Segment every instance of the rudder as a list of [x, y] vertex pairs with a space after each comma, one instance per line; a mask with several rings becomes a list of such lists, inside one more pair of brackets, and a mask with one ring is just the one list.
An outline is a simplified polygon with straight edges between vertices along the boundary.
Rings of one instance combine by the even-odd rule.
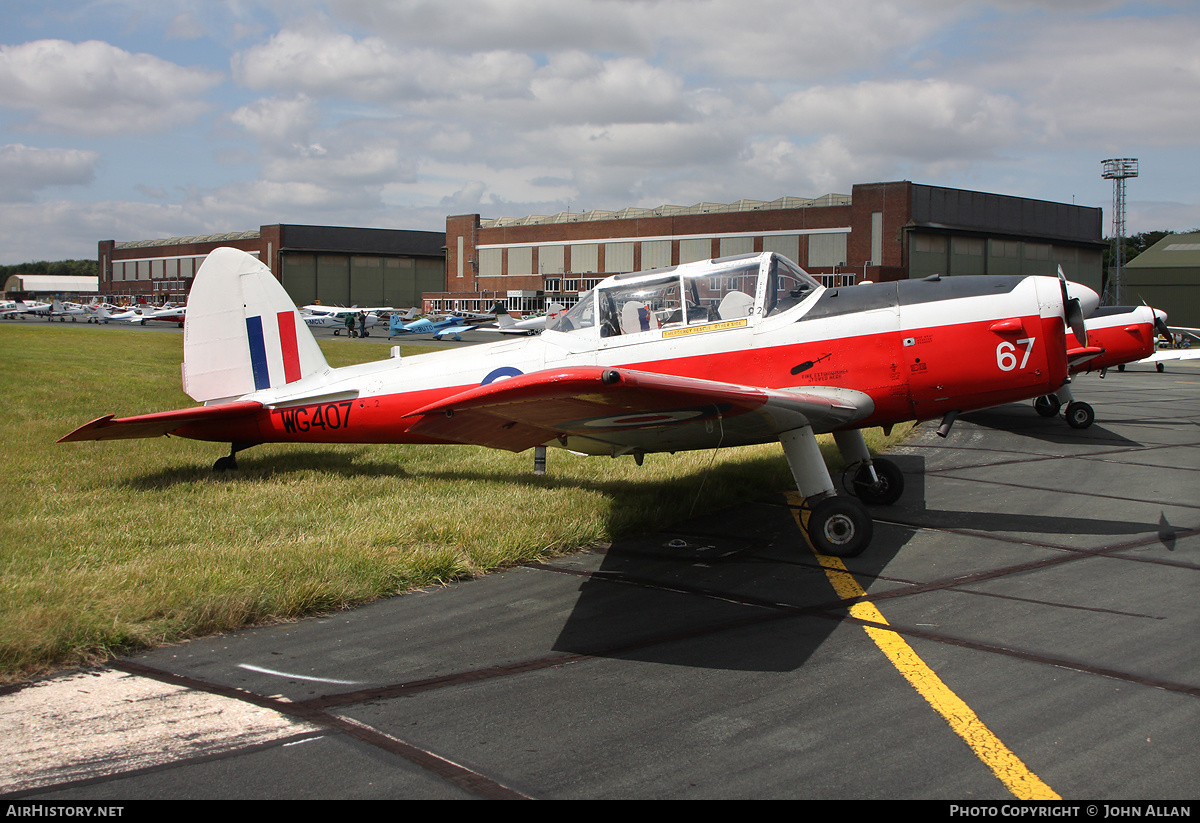
[[243, 251], [225, 247], [211, 251], [198, 271], [187, 304], [184, 332], [183, 390], [198, 402], [228, 400], [260, 389], [279, 387], [328, 369], [323, 355], [292, 301], [266, 265]]

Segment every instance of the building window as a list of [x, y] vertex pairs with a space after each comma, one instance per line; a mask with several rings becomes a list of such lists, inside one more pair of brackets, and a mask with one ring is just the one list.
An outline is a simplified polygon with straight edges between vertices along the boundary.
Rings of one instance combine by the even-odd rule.
[[619, 273], [632, 272], [634, 268], [634, 244], [630, 242], [623, 242], [619, 243], [605, 243], [605, 263], [604, 272], [609, 273]]
[[776, 235], [763, 237], [763, 251], [777, 253], [786, 257], [794, 262], [798, 263], [800, 255], [800, 235]]
[[598, 244], [580, 244], [572, 247], [570, 271], [574, 273], [593, 273], [598, 271]]
[[539, 246], [538, 251], [538, 266], [540, 274], [562, 274], [565, 270], [565, 247], [561, 245]]
[[518, 247], [508, 249], [508, 262], [507, 275], [529, 275], [533, 274], [533, 247]]
[[500, 276], [502, 272], [502, 249], [479, 249], [478, 253], [479, 277], [492, 276]]
[[646, 241], [642, 243], [641, 254], [641, 269], [646, 270], [668, 267], [672, 265], [672, 242], [668, 239], [658, 241]]
[[984, 239], [980, 238], [954, 238], [953, 243], [953, 250], [955, 255], [972, 256], [983, 256], [985, 247]]
[[719, 242], [720, 252], [720, 257], [729, 257], [754, 253], [754, 238], [750, 236], [740, 237], [721, 238]]
[[838, 265], [844, 265], [846, 260], [847, 236], [844, 232], [834, 234], [814, 234], [809, 237], [808, 267], [828, 267]]
[[680, 245], [679, 260], [680, 264], [699, 261], [708, 260], [712, 258], [712, 242], [708, 239], [685, 239], [680, 241]]

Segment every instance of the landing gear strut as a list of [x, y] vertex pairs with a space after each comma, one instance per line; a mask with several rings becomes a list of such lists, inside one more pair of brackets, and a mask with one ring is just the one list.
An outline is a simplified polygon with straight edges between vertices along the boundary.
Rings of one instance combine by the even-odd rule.
[[[851, 557], [859, 555], [868, 545], [873, 535], [873, 521], [863, 505], [852, 497], [838, 496], [823, 459], [812, 428], [806, 426], [782, 434], [780, 440], [798, 489], [810, 511], [806, 529], [809, 540], [818, 552], [832, 556]], [[859, 431], [834, 434], [846, 458], [850, 461], [849, 451], [857, 456], [859, 445], [864, 454], [866, 449]]]
[[236, 458], [237, 451], [238, 452], [259, 444], [244, 442], [236, 442], [231, 443], [229, 455], [218, 459], [212, 466], [213, 472], [221, 472], [238, 469]]
[[1076, 429], [1085, 429], [1092, 425], [1095, 417], [1093, 408], [1087, 403], [1074, 400], [1069, 383], [1065, 383], [1055, 394], [1038, 397], [1034, 402], [1034, 407], [1038, 414], [1044, 417], [1053, 417], [1057, 415], [1065, 401], [1066, 405], [1064, 416], [1068, 425]]

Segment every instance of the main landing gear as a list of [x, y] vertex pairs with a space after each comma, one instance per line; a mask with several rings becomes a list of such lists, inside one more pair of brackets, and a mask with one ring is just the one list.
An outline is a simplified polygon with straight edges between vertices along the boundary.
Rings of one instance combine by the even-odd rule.
[[834, 432], [834, 438], [848, 468], [847, 475], [852, 478], [850, 488], [856, 497], [837, 494], [811, 427], [806, 426], [783, 434], [780, 439], [798, 489], [810, 511], [805, 531], [813, 546], [819, 553], [841, 557], [852, 557], [861, 554], [869, 544], [873, 535], [873, 521], [862, 502], [885, 505], [897, 502], [904, 489], [903, 475], [895, 464], [883, 458], [872, 459], [859, 430]]
[[1048, 418], [1056, 416], [1062, 408], [1063, 401], [1066, 401], [1064, 417], [1069, 426], [1076, 429], [1085, 429], [1093, 424], [1095, 417], [1093, 408], [1087, 403], [1074, 400], [1069, 383], [1062, 386], [1055, 394], [1041, 396], [1035, 399], [1034, 407], [1039, 415]]

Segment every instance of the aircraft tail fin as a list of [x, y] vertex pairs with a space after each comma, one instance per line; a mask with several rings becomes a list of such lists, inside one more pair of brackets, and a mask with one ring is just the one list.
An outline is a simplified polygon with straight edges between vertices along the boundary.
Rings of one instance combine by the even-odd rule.
[[515, 326], [516, 322], [508, 312], [506, 307], [501, 303], [497, 303], [492, 307], [492, 312], [495, 316], [496, 325], [500, 328], [509, 328]]
[[183, 390], [199, 402], [231, 399], [262, 389], [278, 387], [329, 369], [324, 356], [287, 293], [265, 264], [245, 252], [230, 248], [219, 248], [210, 253], [198, 271], [188, 299], [184, 332]]

